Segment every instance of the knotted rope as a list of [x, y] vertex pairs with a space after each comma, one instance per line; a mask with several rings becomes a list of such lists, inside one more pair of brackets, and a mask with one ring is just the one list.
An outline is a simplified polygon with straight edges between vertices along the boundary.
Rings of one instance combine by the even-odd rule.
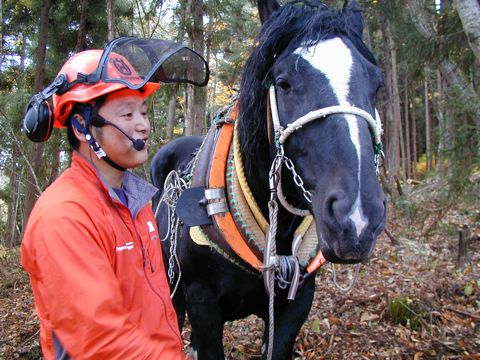
[[277, 155], [272, 164], [269, 175], [270, 195], [270, 201], [268, 202], [269, 214], [269, 225], [267, 233], [266, 250], [265, 248], [263, 263], [265, 264], [264, 273], [264, 284], [269, 296], [269, 332], [267, 354], [267, 360], [272, 359], [274, 338], [274, 308], [275, 286], [275, 273], [278, 266], [278, 258], [276, 252], [276, 239], [278, 220], [278, 204], [276, 200], [277, 196], [276, 191], [279, 179], [279, 168], [281, 167], [282, 157], [281, 155]]

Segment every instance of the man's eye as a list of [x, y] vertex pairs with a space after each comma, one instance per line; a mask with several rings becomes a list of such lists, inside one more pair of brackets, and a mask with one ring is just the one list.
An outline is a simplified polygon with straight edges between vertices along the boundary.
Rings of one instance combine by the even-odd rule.
[[131, 117], [132, 115], [132, 113], [126, 113], [121, 116], [125, 117]]

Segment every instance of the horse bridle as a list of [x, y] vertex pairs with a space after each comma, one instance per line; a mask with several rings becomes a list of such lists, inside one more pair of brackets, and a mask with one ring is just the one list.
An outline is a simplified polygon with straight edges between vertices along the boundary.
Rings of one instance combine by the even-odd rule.
[[[286, 126], [285, 129], [280, 123], [274, 84], [269, 87], [269, 95], [267, 103], [268, 109], [268, 118], [272, 117], [268, 121], [268, 127], [269, 137], [273, 129], [274, 140], [277, 153], [270, 170], [270, 187], [274, 186], [282, 206], [290, 212], [299, 216], [305, 216], [310, 214], [309, 210], [299, 209], [288, 203], [284, 195], [281, 184], [281, 169], [283, 163], [292, 172], [295, 184], [302, 190], [304, 198], [311, 203], [311, 194], [303, 185], [303, 181], [296, 171], [292, 161], [284, 154], [284, 146], [285, 142], [290, 135], [312, 121], [324, 118], [329, 115], [336, 114], [349, 114], [359, 116], [366, 120], [373, 134], [374, 146], [374, 161], [377, 174], [379, 173], [379, 167], [384, 157], [381, 138], [383, 132], [381, 120], [377, 110], [375, 108], [375, 118], [363, 109], [350, 105], [336, 105], [314, 110], [302, 116]], [[274, 126], [271, 130], [271, 124]]]
[[[269, 96], [267, 100], [267, 129], [270, 142], [272, 131], [275, 138], [276, 155], [271, 165], [269, 176], [270, 199], [268, 203], [269, 215], [269, 224], [263, 262], [265, 266], [263, 275], [265, 288], [269, 296], [269, 345], [267, 351], [267, 359], [271, 359], [273, 350], [274, 307], [275, 285], [275, 272], [280, 266], [279, 258], [276, 253], [276, 241], [278, 206], [276, 200], [277, 198], [286, 210], [296, 215], [305, 216], [310, 214], [309, 210], [300, 209], [290, 205], [283, 194], [281, 182], [281, 171], [283, 163], [292, 173], [295, 184], [302, 190], [304, 198], [311, 203], [311, 193], [304, 186], [303, 180], [296, 171], [292, 161], [284, 153], [284, 143], [290, 135], [312, 121], [334, 114], [349, 114], [359, 116], [366, 120], [373, 134], [374, 144], [374, 160], [377, 174], [378, 174], [380, 161], [384, 158], [381, 141], [382, 129], [381, 121], [378, 113], [375, 108], [375, 119], [367, 112], [362, 109], [349, 105], [343, 105], [331, 106], [312, 111], [290, 123], [285, 128], [281, 126], [278, 111], [274, 84], [269, 87]], [[287, 298], [292, 301], [295, 297], [298, 287], [302, 281], [298, 261], [294, 261], [291, 277], [290, 286]], [[340, 290], [347, 291], [353, 286], [359, 269], [357, 265], [352, 283], [346, 288], [342, 289], [336, 282], [334, 276], [334, 282]], [[292, 257], [296, 259], [296, 243], [295, 238], [292, 244]]]

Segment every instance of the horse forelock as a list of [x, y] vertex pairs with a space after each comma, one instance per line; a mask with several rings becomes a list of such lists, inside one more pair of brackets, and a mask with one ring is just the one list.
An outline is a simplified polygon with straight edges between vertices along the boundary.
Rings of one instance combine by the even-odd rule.
[[[246, 166], [256, 167], [255, 159], [259, 159], [259, 154], [268, 154], [268, 148], [266, 117], [266, 101], [267, 89], [271, 82], [270, 71], [275, 61], [284, 53], [291, 53], [300, 47], [317, 45], [320, 41], [339, 36], [347, 36], [362, 56], [372, 64], [376, 64], [373, 54], [364, 43], [358, 30], [355, 26], [352, 14], [343, 10], [331, 9], [319, 1], [311, 0], [292, 1], [285, 5], [272, 15], [264, 24], [256, 40], [257, 46], [253, 51], [246, 64], [243, 75], [239, 99], [240, 119], [240, 138], [243, 154], [254, 160]], [[349, 11], [361, 11], [355, 8]]]

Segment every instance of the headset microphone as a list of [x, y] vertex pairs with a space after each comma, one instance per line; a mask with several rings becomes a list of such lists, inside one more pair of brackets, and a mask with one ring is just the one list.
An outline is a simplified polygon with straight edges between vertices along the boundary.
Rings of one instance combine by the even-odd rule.
[[105, 125], [109, 125], [112, 126], [118, 130], [132, 142], [134, 149], [138, 151], [142, 151], [145, 147], [146, 143], [143, 139], [135, 139], [131, 137], [123, 130], [120, 127], [97, 114], [92, 114], [91, 121], [92, 125], [93, 125], [97, 127], [101, 127]]

